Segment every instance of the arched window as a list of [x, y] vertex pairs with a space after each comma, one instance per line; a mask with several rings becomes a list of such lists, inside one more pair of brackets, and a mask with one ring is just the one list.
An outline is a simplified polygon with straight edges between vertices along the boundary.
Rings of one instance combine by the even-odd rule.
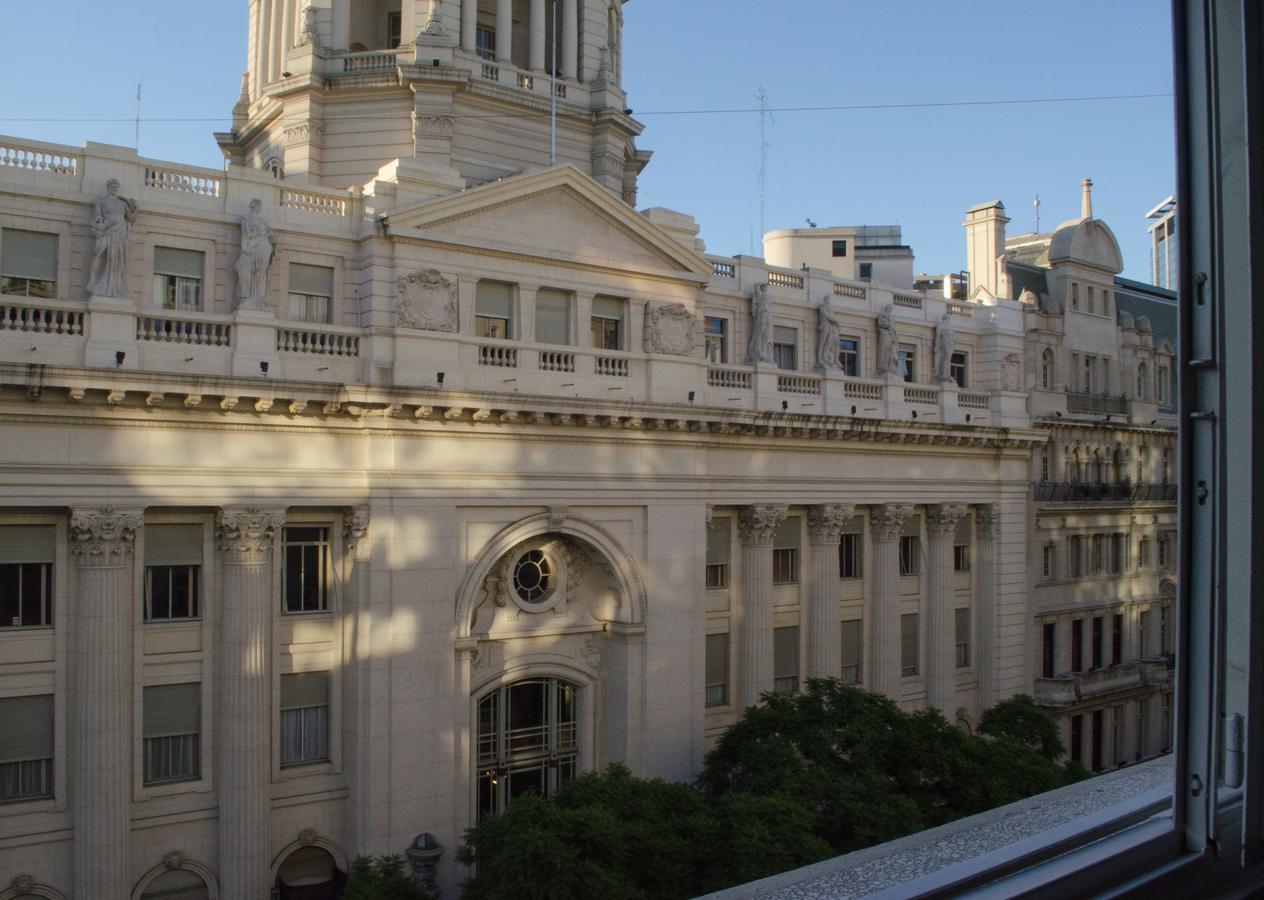
[[1079, 483], [1082, 479], [1082, 463], [1079, 448], [1072, 449], [1069, 466], [1068, 480], [1073, 483]]
[[1052, 349], [1047, 348], [1043, 351], [1041, 365], [1041, 387], [1046, 390], [1053, 389], [1055, 381], [1054, 360], [1054, 355]]
[[276, 888], [277, 900], [337, 900], [346, 876], [337, 868], [337, 863], [329, 852], [318, 846], [304, 846], [296, 849], [286, 857], [277, 871]]
[[284, 169], [282, 159], [276, 156], [272, 156], [267, 159], [262, 168], [276, 179], [280, 180], [284, 179]]
[[578, 687], [561, 679], [541, 678], [523, 680], [497, 689], [479, 702], [476, 753], [479, 815], [498, 813], [506, 808], [514, 797], [526, 794], [549, 796], [562, 784], [574, 778], [578, 770]]
[[1095, 472], [1095, 476], [1098, 483], [1106, 483], [1108, 480], [1108, 465], [1107, 460], [1100, 449], [1094, 452]]
[[1148, 368], [1145, 362], [1140, 362], [1137, 369], [1136, 386], [1136, 399], [1145, 401], [1149, 399], [1148, 378]]
[[205, 882], [199, 874], [189, 869], [178, 868], [163, 873], [149, 882], [141, 896], [141, 900], [207, 900], [210, 893]]
[[1123, 448], [1119, 447], [1113, 453], [1112, 479], [1121, 481], [1127, 478], [1127, 471]]
[[1148, 448], [1142, 447], [1138, 449], [1136, 482], [1141, 483], [1145, 483], [1149, 481], [1149, 463]]

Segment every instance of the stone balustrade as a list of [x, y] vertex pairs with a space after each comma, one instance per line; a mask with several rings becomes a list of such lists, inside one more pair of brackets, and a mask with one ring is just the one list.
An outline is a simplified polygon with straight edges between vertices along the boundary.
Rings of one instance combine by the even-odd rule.
[[1040, 705], [1050, 707], [1065, 707], [1144, 687], [1165, 688], [1171, 684], [1171, 670], [1166, 660], [1133, 660], [1109, 667], [1034, 679], [1034, 698]]

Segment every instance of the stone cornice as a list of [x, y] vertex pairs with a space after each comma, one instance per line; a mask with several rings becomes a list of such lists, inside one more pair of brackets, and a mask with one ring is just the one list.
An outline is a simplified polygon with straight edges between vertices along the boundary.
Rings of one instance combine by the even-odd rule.
[[807, 517], [810, 542], [814, 544], [835, 544], [839, 542], [843, 527], [855, 514], [855, 506], [842, 504], [827, 504], [809, 507]]
[[743, 545], [753, 547], [772, 547], [778, 529], [786, 517], [789, 508], [785, 505], [762, 504], [742, 507], [738, 510], [738, 528]]
[[872, 506], [870, 510], [870, 524], [873, 540], [890, 542], [897, 540], [901, 535], [904, 524], [907, 519], [913, 512], [913, 506], [905, 504], [885, 504]]
[[131, 562], [137, 528], [142, 526], [142, 512], [138, 510], [120, 511], [107, 507], [90, 509], [77, 509], [72, 511], [70, 522], [71, 551], [82, 566], [92, 568], [123, 567]]
[[262, 564], [268, 560], [276, 532], [284, 523], [284, 510], [262, 510], [256, 507], [220, 510], [216, 517], [216, 547], [226, 554], [228, 561], [241, 565]]
[[927, 507], [926, 514], [927, 529], [929, 538], [936, 541], [951, 540], [955, 535], [957, 523], [965, 516], [968, 507], [963, 504], [940, 504]]

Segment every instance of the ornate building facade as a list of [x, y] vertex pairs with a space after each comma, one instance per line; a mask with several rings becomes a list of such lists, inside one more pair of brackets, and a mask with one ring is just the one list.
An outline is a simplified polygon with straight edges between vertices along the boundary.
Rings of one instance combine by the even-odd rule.
[[[1011, 292], [1026, 258], [1004, 236], [1003, 207], [972, 210], [966, 229], [978, 287], [965, 303], [750, 257], [707, 257], [691, 218], [665, 209], [633, 210], [637, 130], [608, 92], [618, 72], [618, 2], [565, 2], [559, 83], [607, 130], [560, 136], [559, 166], [512, 135], [466, 135], [339, 144], [336, 102], [379, 98], [381, 128], [411, 127], [423, 101], [537, 109], [539, 3], [313, 3], [252, 3], [251, 70], [223, 172], [179, 166], [99, 143], [73, 148], [0, 137], [0, 886], [0, 897], [286, 897], [295, 889], [334, 891], [354, 854], [407, 852], [419, 875], [452, 891], [461, 874], [452, 857], [465, 828], [524, 792], [549, 793], [576, 772], [621, 760], [641, 775], [691, 779], [711, 738], [765, 691], [794, 691], [807, 677], [836, 676], [969, 725], [994, 701], [1033, 689], [1092, 749], [1096, 710], [1149, 701], [1151, 718], [1126, 747], [1160, 751], [1163, 558], [1175, 510], [1159, 479], [1172, 434], [1150, 381], [1171, 358], [1137, 318], [1116, 320], [1110, 295], [1119, 257], [1108, 228], [1090, 215], [1061, 228], [1024, 270], [1046, 286]], [[1077, 542], [1087, 563], [1039, 575], [1045, 545]], [[307, 116], [275, 166], [265, 151], [298, 117]], [[1075, 381], [1088, 353], [1112, 359], [1091, 382]], [[1050, 624], [1055, 667], [1042, 668]], [[483, 70], [503, 50], [498, 81]], [[615, 144], [620, 166], [598, 161]]]

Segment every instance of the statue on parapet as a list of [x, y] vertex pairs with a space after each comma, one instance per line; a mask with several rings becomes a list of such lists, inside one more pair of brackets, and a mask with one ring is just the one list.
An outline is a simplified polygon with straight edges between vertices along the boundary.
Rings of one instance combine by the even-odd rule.
[[767, 294], [767, 284], [758, 284], [753, 290], [751, 300], [751, 329], [746, 358], [748, 364], [773, 361], [773, 317], [771, 303]]
[[895, 379], [905, 378], [905, 371], [899, 356], [899, 337], [894, 327], [893, 316], [893, 305], [888, 305], [879, 316], [877, 322], [878, 353], [877, 358], [877, 372], [879, 376]]
[[89, 295], [104, 297], [130, 297], [126, 274], [127, 266], [127, 250], [131, 224], [135, 218], [138, 204], [133, 200], [117, 196], [121, 183], [112, 177], [107, 182], [105, 196], [98, 198], [95, 205], [92, 225], [95, 241], [88, 285]]
[[952, 313], [946, 310], [935, 330], [934, 345], [934, 363], [935, 381], [943, 385], [953, 381], [951, 370], [951, 360], [955, 336], [952, 320]]
[[831, 295], [827, 293], [823, 297], [818, 309], [817, 366], [826, 372], [839, 370], [841, 366], [839, 357], [840, 349], [840, 334], [841, 322], [833, 312], [832, 307]]
[[248, 213], [241, 218], [241, 253], [235, 266], [238, 283], [235, 308], [256, 311], [270, 311], [266, 301], [267, 276], [276, 242], [275, 236], [261, 213], [262, 203], [257, 197], [250, 202]]

